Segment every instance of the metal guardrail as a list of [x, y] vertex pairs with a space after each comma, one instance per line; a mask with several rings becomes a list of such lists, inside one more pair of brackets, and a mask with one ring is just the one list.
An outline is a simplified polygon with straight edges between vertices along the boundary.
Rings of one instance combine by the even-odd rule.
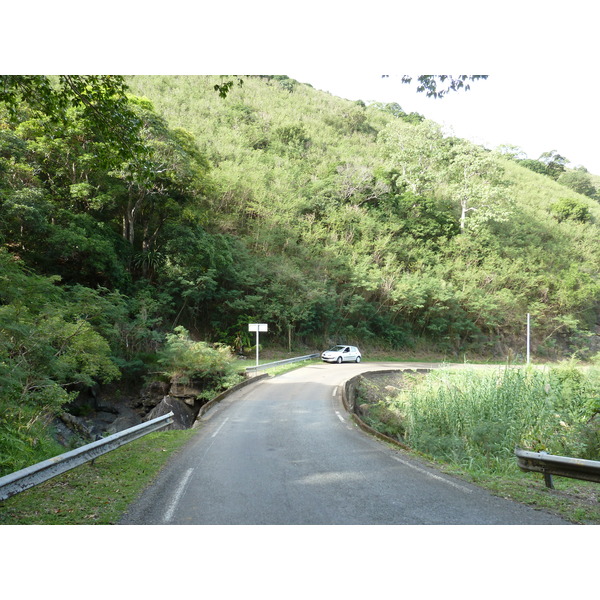
[[174, 412], [169, 413], [102, 439], [49, 459], [25, 468], [0, 478], [0, 500], [4, 500], [10, 497], [67, 471], [77, 467], [136, 439], [163, 428], [172, 423]]
[[319, 353], [298, 357], [269, 363], [261, 364], [257, 366], [247, 367], [245, 372], [264, 370], [271, 367], [276, 366], [307, 360], [320, 357]]
[[527, 451], [516, 448], [514, 453], [517, 457], [517, 463], [520, 469], [526, 471], [541, 472], [544, 476], [546, 487], [554, 488], [552, 479], [552, 475], [589, 481], [600, 482], [600, 461], [595, 461], [548, 454], [544, 452], [535, 452]]

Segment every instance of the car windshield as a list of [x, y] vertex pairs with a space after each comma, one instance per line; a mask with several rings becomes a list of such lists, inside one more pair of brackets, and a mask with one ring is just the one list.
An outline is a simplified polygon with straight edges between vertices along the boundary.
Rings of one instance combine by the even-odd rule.
[[339, 345], [330, 349], [330, 351], [334, 352], [339, 351], [341, 351], [345, 349], [346, 347], [347, 346]]

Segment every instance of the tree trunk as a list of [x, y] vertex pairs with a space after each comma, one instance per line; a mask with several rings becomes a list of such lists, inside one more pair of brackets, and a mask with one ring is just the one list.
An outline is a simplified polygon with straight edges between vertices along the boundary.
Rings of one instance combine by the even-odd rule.
[[461, 233], [464, 233], [466, 225], [466, 218], [468, 210], [468, 202], [466, 199], [462, 199], [464, 200], [461, 200], [461, 210], [460, 225], [460, 229]]

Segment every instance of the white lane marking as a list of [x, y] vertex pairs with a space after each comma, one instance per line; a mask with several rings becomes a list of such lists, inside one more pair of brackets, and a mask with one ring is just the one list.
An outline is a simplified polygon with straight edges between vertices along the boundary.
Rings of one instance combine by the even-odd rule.
[[393, 459], [419, 472], [427, 475], [435, 479], [439, 480], [460, 490], [466, 493], [472, 493], [472, 490], [447, 479], [430, 472], [424, 469], [422, 469], [396, 456], [392, 456]]
[[214, 433], [213, 433], [211, 437], [214, 438], [220, 431], [227, 421], [228, 421], [229, 417], [227, 417]]
[[345, 422], [345, 420], [342, 416], [338, 411], [335, 411], [336, 415], [337, 415], [341, 422]]
[[333, 389], [332, 396], [333, 397], [335, 397], [336, 396], [338, 387], [337, 386]]
[[173, 496], [166, 512], [164, 516], [164, 522], [170, 522], [173, 516], [175, 510], [183, 493], [191, 475], [193, 471], [193, 468], [188, 468], [186, 472], [175, 492]]

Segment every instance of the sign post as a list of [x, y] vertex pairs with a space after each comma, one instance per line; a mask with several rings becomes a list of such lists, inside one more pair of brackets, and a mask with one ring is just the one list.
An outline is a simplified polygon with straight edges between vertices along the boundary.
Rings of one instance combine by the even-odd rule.
[[248, 325], [248, 332], [256, 332], [256, 365], [258, 368], [259, 362], [259, 332], [268, 332], [268, 324], [259, 324], [256, 323]]

